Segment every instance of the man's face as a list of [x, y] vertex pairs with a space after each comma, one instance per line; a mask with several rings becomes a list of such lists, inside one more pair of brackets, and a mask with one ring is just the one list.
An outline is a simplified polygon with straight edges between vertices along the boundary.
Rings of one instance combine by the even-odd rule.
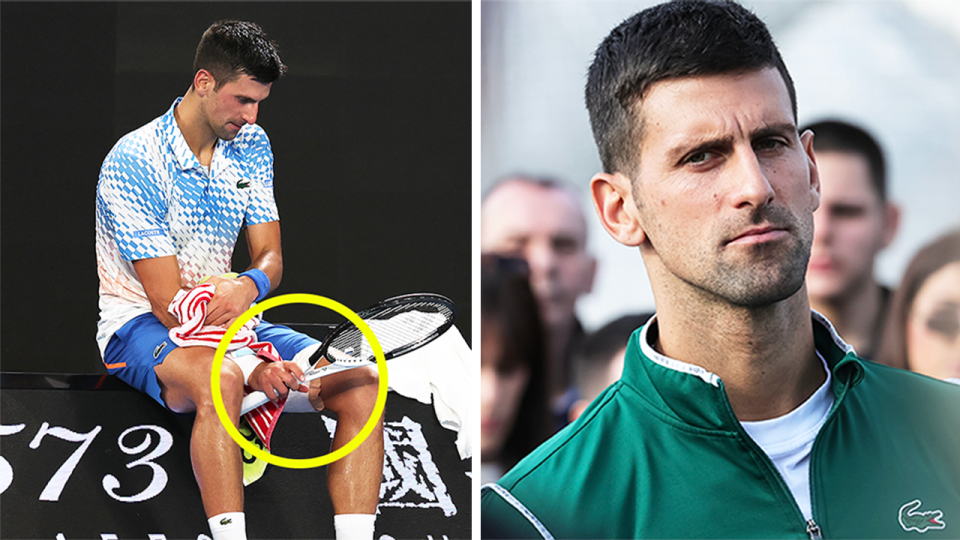
[[483, 319], [481, 326], [481, 453], [483, 461], [495, 461], [512, 430], [530, 378], [530, 368], [527, 364], [507, 361], [510, 343], [505, 343], [505, 336], [500, 324], [494, 319]]
[[626, 212], [633, 212], [643, 236], [642, 252], [670, 282], [663, 285], [670, 290], [679, 279], [698, 293], [739, 306], [760, 307], [785, 299], [802, 288], [813, 232], [813, 213], [819, 203], [818, 184], [809, 133], [798, 136], [785, 83], [776, 69], [770, 68], [734, 75], [727, 74], [664, 80], [652, 85], [640, 107], [644, 128], [631, 197], [634, 203], [625, 205]]
[[574, 309], [577, 298], [591, 289], [595, 265], [594, 259], [585, 251], [586, 232], [584, 219], [577, 202], [570, 193], [559, 189], [543, 187], [520, 181], [507, 181], [492, 192], [484, 202], [481, 215], [481, 251], [525, 258], [530, 266], [532, 286], [543, 318], [551, 326], [568, 324], [574, 316]]
[[246, 74], [240, 74], [238, 78], [224, 84], [217, 90], [210, 89], [201, 102], [201, 113], [212, 131], [221, 139], [229, 141], [236, 137], [242, 127], [247, 124], [254, 124], [257, 118], [259, 103], [269, 96], [272, 83], [262, 84]]
[[862, 284], [871, 283], [875, 258], [893, 236], [888, 231], [887, 205], [882, 201], [871, 183], [869, 167], [866, 159], [859, 154], [829, 151], [817, 153], [817, 164], [822, 182], [820, 208], [814, 213], [815, 231], [807, 277], [808, 294], [815, 299], [842, 299]]

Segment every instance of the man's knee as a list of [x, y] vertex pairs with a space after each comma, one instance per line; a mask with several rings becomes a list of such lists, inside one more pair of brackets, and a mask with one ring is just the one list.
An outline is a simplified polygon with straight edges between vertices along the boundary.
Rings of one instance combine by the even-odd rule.
[[377, 369], [373, 367], [366, 367], [362, 368], [357, 368], [353, 370], [353, 386], [351, 389], [355, 395], [354, 398], [363, 403], [368, 403], [372, 406], [376, 399], [378, 390], [379, 380], [379, 375]]
[[[215, 349], [203, 347], [176, 348], [156, 370], [165, 392], [170, 395], [187, 395], [197, 409], [204, 408], [213, 408], [211, 388], [211, 374], [215, 353]], [[233, 362], [225, 358], [220, 367], [219, 376], [221, 394], [225, 407], [231, 408], [242, 401], [244, 386], [242, 370]]]
[[226, 359], [221, 366], [221, 381], [228, 379], [228, 383], [231, 391], [238, 394], [242, 399], [244, 387], [244, 376], [242, 371], [238, 365], [232, 361]]
[[378, 395], [379, 376], [375, 367], [363, 367], [339, 373], [340, 377], [321, 387], [321, 394], [324, 400], [325, 407], [338, 415], [356, 413], [369, 416]]
[[[219, 372], [220, 374], [219, 379], [221, 395], [226, 405], [238, 404], [242, 401], [244, 388], [244, 381], [243, 374], [239, 367], [233, 362], [225, 359], [221, 364]], [[213, 365], [213, 358], [211, 354], [210, 362], [207, 369], [204, 370], [209, 378]], [[212, 393], [208, 391], [206, 394], [212, 397]], [[208, 380], [207, 385], [212, 389]]]
[[379, 381], [379, 374], [377, 368], [372, 366], [366, 366], [368, 367], [357, 368], [353, 370], [361, 383], [364, 387], [372, 387], [375, 394]]

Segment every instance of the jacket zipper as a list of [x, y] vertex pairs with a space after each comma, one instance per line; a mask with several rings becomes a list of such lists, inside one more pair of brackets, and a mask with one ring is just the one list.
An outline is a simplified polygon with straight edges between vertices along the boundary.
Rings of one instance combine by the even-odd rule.
[[[725, 406], [729, 415], [733, 420], [733, 424], [747, 443], [759, 457], [769, 465], [778, 480], [782, 490], [784, 491], [795, 509], [797, 514], [803, 519], [802, 513], [797, 503], [781, 475], [769, 457], [749, 436], [745, 431], [733, 411], [725, 391], [721, 383], [720, 387], [723, 392]], [[822, 532], [819, 526], [812, 517], [811, 519], [805, 521], [806, 527], [806, 531], [810, 540], [822, 540]], [[824, 423], [824, 427], [831, 417], [837, 407], [836, 398], [834, 405], [828, 414], [828, 419]], [[814, 488], [811, 474], [810, 492], [811, 490], [811, 510], [813, 510], [813, 490]], [[813, 464], [813, 448], [811, 448], [811, 473]], [[819, 432], [816, 438], [819, 439]], [[813, 447], [816, 447], [816, 440]]]

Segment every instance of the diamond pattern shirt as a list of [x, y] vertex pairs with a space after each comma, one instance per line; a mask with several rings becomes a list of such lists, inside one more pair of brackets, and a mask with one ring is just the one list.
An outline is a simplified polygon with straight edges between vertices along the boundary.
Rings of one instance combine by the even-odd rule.
[[174, 110], [181, 101], [178, 97], [164, 115], [121, 138], [103, 161], [97, 188], [96, 211], [96, 247], [99, 279], [100, 315], [97, 340], [102, 354], [113, 334], [129, 320], [152, 309], [133, 266], [133, 261], [172, 255], [178, 256], [182, 285], [193, 288], [205, 276], [230, 272], [232, 253], [242, 227], [279, 220], [273, 193], [273, 154], [266, 133], [257, 125], [246, 125], [232, 141], [218, 140], [209, 168], [203, 167], [188, 146], [174, 118]]

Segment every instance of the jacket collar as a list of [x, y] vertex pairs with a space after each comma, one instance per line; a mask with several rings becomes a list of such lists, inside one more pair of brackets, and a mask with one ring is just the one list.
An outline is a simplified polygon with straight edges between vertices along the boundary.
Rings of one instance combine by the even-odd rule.
[[[659, 354], [650, 344], [657, 336], [657, 323], [655, 315], [644, 326], [633, 333], [628, 344], [622, 384], [633, 388], [654, 408], [674, 421], [702, 429], [737, 431], [737, 420], [729, 403], [720, 377], [704, 368]], [[851, 346], [841, 339], [829, 321], [819, 313], [812, 311], [815, 347], [827, 362], [833, 376], [832, 388], [835, 398], [834, 408], [838, 407], [847, 391], [859, 384], [863, 377], [863, 365]]]

